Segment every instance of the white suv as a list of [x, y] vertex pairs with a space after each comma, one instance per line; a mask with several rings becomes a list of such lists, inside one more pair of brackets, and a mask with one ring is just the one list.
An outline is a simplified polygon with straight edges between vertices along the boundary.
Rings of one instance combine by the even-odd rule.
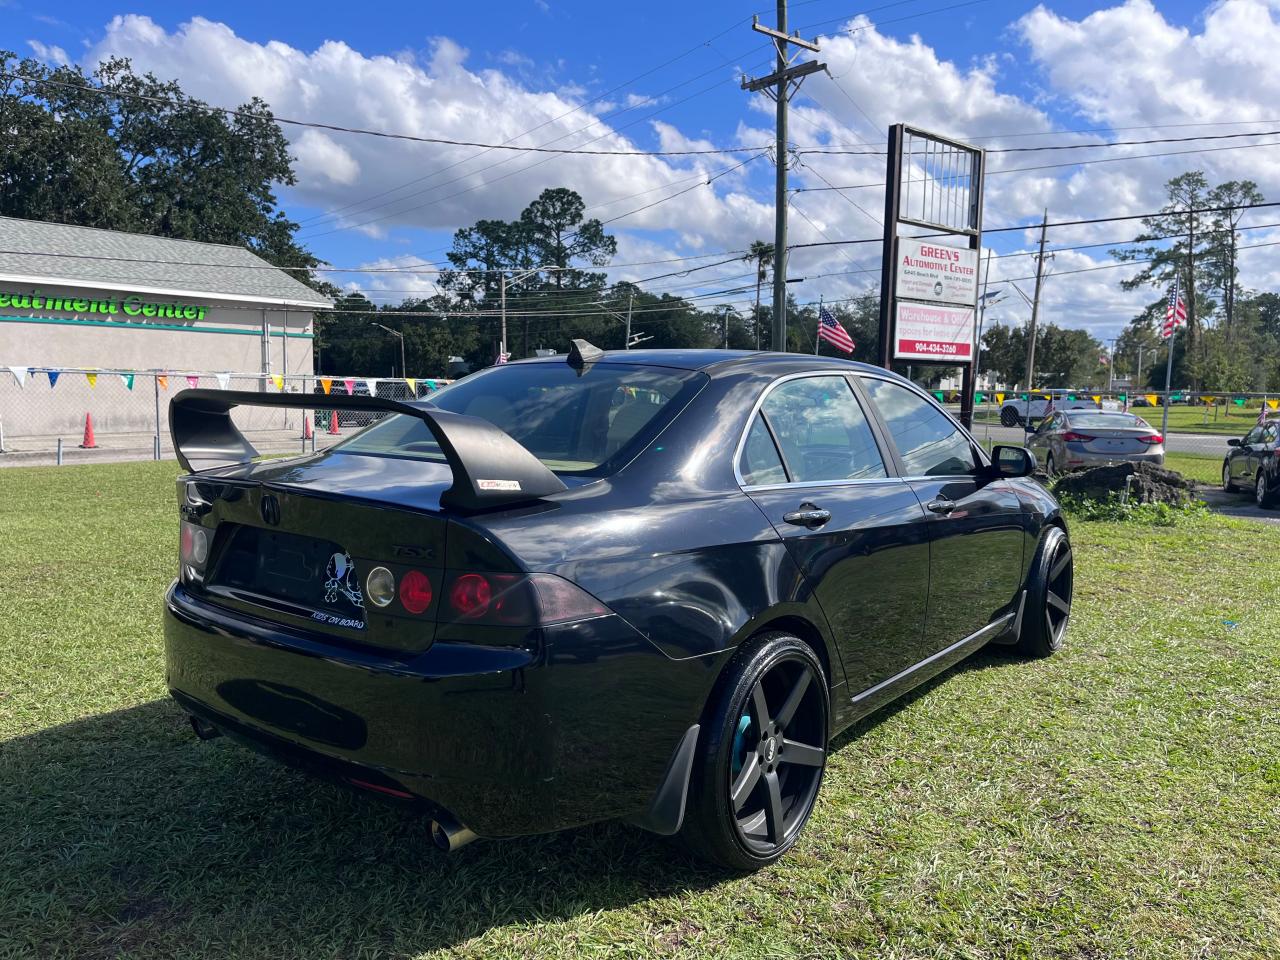
[[1039, 391], [1029, 400], [1022, 399], [1020, 395], [1012, 395], [1002, 403], [1000, 411], [1000, 421], [1003, 426], [1009, 427], [1023, 425], [1043, 419], [1049, 404], [1044, 394], [1052, 395], [1054, 410], [1089, 409], [1100, 409], [1100, 405], [1085, 393], [1065, 390]]

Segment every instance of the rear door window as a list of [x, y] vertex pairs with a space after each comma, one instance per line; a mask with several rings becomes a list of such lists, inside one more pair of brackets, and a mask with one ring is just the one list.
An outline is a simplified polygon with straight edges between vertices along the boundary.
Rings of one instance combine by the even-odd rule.
[[799, 483], [884, 478], [887, 471], [870, 425], [848, 382], [841, 376], [814, 376], [783, 382], [767, 395], [760, 410], [775, 438], [790, 482]]

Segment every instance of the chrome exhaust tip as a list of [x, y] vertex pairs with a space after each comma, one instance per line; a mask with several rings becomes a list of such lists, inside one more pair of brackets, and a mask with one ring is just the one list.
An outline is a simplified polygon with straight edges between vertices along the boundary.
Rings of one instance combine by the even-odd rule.
[[450, 818], [443, 816], [431, 822], [431, 832], [432, 840], [439, 849], [447, 853], [451, 853], [477, 839], [477, 835], [469, 829]]
[[212, 740], [222, 735], [222, 731], [217, 727], [211, 723], [193, 715], [189, 717], [193, 731], [198, 738], [203, 741]]

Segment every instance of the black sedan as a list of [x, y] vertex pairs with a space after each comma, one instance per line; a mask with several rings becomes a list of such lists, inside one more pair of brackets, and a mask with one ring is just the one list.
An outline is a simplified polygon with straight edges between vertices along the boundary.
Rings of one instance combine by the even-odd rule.
[[1072, 553], [1058, 504], [1030, 475], [1034, 461], [1022, 447], [997, 447], [992, 459], [924, 391], [880, 368], [811, 356], [713, 351], [602, 352], [578, 341], [568, 357], [513, 363], [473, 375], [420, 404], [369, 397], [326, 398], [336, 408], [376, 412], [384, 419], [323, 453], [262, 462], [235, 425], [237, 405], [297, 405], [298, 396], [191, 390], [173, 399], [170, 426], [187, 475], [179, 479], [180, 573], [166, 596], [167, 682], [201, 737], [227, 735], [324, 776], [425, 810], [441, 847], [621, 818], [660, 834], [679, 834], [695, 851], [724, 866], [745, 871], [769, 864], [794, 844], [815, 803], [832, 735], [990, 642], [1041, 658], [1061, 647], [1072, 601]]
[[1231, 438], [1227, 442], [1230, 449], [1223, 462], [1222, 481], [1224, 491], [1233, 492], [1242, 489], [1252, 492], [1258, 507], [1272, 507], [1280, 493], [1280, 420], [1272, 419], [1254, 426], [1243, 438]]

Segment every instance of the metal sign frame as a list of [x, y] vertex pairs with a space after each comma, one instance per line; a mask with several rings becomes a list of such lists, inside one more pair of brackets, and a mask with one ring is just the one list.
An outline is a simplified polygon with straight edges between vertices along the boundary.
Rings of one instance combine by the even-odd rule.
[[[898, 232], [900, 224], [915, 227], [942, 237], [965, 237], [968, 249], [980, 254], [981, 249], [985, 152], [982, 148], [901, 123], [889, 127], [888, 140], [879, 330], [879, 366], [889, 369], [895, 354], [897, 305]], [[960, 419], [966, 428], [971, 427], [975, 385], [973, 374], [979, 348], [975, 338], [970, 357], [935, 362], [947, 366], [961, 366], [963, 371]], [[926, 306], [945, 306], [945, 301], [902, 300]], [[975, 282], [972, 309], [977, 320], [978, 286]], [[912, 364], [935, 363], [927, 360], [912, 360]]]

